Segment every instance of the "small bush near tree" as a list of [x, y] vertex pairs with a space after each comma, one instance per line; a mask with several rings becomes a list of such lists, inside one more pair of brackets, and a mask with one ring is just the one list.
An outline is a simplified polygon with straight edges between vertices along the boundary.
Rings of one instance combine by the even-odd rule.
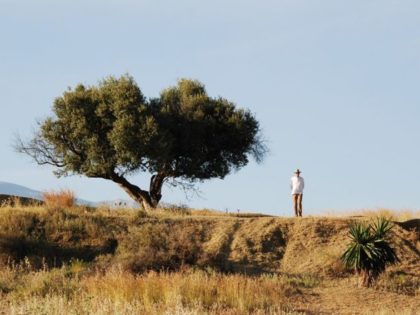
[[68, 208], [73, 207], [75, 204], [76, 199], [75, 195], [73, 191], [66, 189], [62, 189], [64, 190], [56, 191], [49, 191], [43, 192], [42, 196], [46, 207], [49, 209]]
[[385, 271], [386, 266], [397, 263], [399, 260], [395, 252], [386, 239], [393, 226], [391, 222], [382, 217], [376, 219], [376, 221], [370, 224], [359, 222], [354, 223], [350, 226], [349, 235], [351, 242], [341, 258], [347, 268], [354, 269], [360, 276], [360, 284], [368, 288], [378, 276]]

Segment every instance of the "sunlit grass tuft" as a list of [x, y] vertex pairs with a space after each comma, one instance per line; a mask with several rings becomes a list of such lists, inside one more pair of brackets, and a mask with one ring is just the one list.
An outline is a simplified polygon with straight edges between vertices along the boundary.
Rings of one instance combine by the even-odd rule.
[[43, 200], [45, 204], [45, 206], [49, 209], [56, 209], [69, 208], [74, 206], [75, 205], [76, 199], [75, 194], [71, 190], [63, 189], [64, 190], [56, 191], [47, 191], [43, 193]]

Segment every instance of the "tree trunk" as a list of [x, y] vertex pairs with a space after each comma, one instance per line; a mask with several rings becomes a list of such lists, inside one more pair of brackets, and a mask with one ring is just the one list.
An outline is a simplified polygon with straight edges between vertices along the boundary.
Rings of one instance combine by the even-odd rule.
[[373, 281], [373, 276], [372, 271], [366, 270], [361, 270], [359, 277], [359, 287], [370, 287]]
[[151, 209], [156, 208], [157, 204], [153, 202], [149, 192], [141, 189], [137, 186], [132, 184], [129, 182], [122, 176], [116, 175], [118, 174], [113, 174], [110, 179], [116, 183], [134, 200], [138, 203], [143, 206], [143, 207], [146, 211], [150, 211]]
[[160, 201], [162, 197], [161, 191], [165, 178], [165, 176], [161, 173], [159, 173], [152, 176], [150, 182], [150, 187], [149, 192], [150, 198], [154, 206], [156, 207]]

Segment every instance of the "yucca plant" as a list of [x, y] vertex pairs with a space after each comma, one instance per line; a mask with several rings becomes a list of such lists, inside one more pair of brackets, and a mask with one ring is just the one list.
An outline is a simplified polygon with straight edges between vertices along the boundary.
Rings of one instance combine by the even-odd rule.
[[394, 264], [399, 261], [393, 248], [392, 249], [386, 239], [388, 233], [393, 227], [392, 223], [385, 218], [381, 217], [371, 224], [367, 225], [366, 223], [358, 222], [351, 224], [349, 231], [349, 235], [351, 242], [341, 258], [347, 268], [353, 269], [361, 276], [361, 280], [360, 284], [367, 287], [371, 285], [373, 281], [384, 271], [387, 265]]

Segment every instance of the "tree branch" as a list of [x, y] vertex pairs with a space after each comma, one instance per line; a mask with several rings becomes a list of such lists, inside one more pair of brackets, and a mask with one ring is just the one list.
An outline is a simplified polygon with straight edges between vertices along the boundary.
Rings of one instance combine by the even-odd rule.
[[41, 134], [36, 133], [34, 137], [30, 141], [26, 142], [18, 135], [15, 136], [14, 148], [16, 152], [20, 153], [24, 153], [28, 155], [35, 160], [36, 163], [40, 165], [51, 165], [56, 167], [61, 168], [65, 167], [64, 159], [55, 150], [53, 146], [49, 145], [47, 141], [43, 138]]
[[165, 182], [170, 186], [175, 187], [180, 187], [183, 191], [186, 198], [186, 199], [190, 201], [194, 196], [196, 196], [200, 198], [203, 198], [203, 194], [201, 190], [200, 189], [196, 187], [195, 183], [189, 180], [186, 180], [178, 179], [174, 177], [169, 177], [171, 178], [166, 178]]

